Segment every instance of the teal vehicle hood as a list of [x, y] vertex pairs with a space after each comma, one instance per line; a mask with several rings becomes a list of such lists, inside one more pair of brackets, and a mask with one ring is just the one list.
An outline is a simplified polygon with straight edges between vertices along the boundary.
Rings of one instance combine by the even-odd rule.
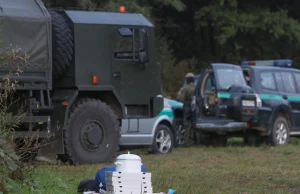
[[[183, 108], [183, 103], [181, 102], [166, 98], [164, 98], [164, 107], [167, 108], [165, 107], [176, 108]], [[163, 97], [162, 95], [158, 95], [157, 97]]]
[[173, 108], [183, 108], [183, 103], [182, 103], [178, 101], [173, 100], [165, 98], [169, 105]]

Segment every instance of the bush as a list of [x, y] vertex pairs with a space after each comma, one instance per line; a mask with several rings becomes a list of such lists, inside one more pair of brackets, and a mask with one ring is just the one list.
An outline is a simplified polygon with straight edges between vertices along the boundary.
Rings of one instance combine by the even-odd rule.
[[161, 76], [163, 88], [163, 95], [165, 96], [169, 96], [174, 98], [179, 89], [181, 88], [184, 80], [185, 74], [189, 72], [198, 72], [200, 73], [198, 69], [199, 63], [197, 59], [193, 58], [177, 62], [173, 56], [172, 51], [169, 47], [170, 43], [165, 39], [167, 38], [158, 38], [159, 42], [158, 53], [157, 51], [159, 63], [161, 64], [161, 70], [162, 74]]
[[18, 75], [22, 72], [19, 67], [16, 63], [20, 61], [26, 61], [26, 56], [22, 57], [18, 56], [19, 49], [12, 49], [8, 48], [4, 55], [0, 56], [0, 64], [12, 64], [13, 66], [14, 72], [9, 72], [0, 82], [0, 193], [5, 191], [6, 186], [6, 182], [13, 178], [20, 178], [22, 173], [15, 173], [20, 172], [19, 167], [19, 158], [15, 151], [16, 145], [14, 142], [14, 130], [19, 126], [26, 115], [21, 109], [14, 113], [11, 111], [11, 107], [18, 101], [14, 97], [15, 91], [17, 87], [17, 82], [10, 79], [12, 75]]

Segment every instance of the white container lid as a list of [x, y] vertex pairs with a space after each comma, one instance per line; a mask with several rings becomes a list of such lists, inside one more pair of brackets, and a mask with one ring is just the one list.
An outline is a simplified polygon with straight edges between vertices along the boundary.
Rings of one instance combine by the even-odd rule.
[[129, 151], [128, 154], [122, 154], [117, 157], [116, 160], [137, 160], [141, 161], [141, 159], [138, 155], [132, 154], [131, 155]]

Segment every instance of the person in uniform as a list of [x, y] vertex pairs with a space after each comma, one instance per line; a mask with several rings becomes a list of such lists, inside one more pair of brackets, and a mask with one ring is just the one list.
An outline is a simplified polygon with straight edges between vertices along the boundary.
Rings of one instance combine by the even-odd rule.
[[189, 146], [193, 144], [194, 142], [194, 132], [192, 129], [192, 109], [191, 104], [194, 93], [195, 87], [194, 78], [194, 74], [192, 73], [187, 73], [185, 77], [186, 78], [186, 82], [187, 84], [178, 91], [177, 96], [177, 100], [181, 101], [183, 104], [183, 117], [184, 133], [184, 146]]
[[250, 76], [248, 72], [244, 72], [244, 76], [247, 84], [248, 85], [250, 86], [251, 80]]

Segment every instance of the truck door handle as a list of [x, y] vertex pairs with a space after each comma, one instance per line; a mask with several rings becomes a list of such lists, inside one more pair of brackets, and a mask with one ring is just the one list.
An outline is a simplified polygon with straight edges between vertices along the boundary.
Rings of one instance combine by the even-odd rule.
[[286, 100], [289, 98], [285, 95], [283, 95], [282, 98]]

